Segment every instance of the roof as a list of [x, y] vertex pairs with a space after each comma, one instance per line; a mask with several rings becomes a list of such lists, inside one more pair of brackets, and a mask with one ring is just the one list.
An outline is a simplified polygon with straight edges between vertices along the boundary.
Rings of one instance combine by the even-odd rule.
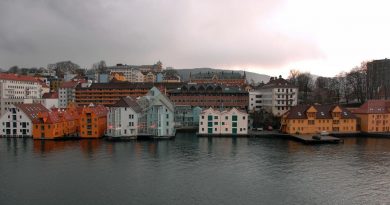
[[66, 81], [68, 82], [64, 82], [61, 86], [60, 88], [74, 88], [81, 82], [77, 81]]
[[106, 107], [102, 105], [94, 105], [90, 106], [83, 108], [83, 113], [88, 112], [93, 113], [98, 117], [104, 117], [106, 116], [108, 111]]
[[298, 105], [293, 107], [284, 115], [287, 115], [286, 119], [307, 119], [307, 111], [310, 107], [314, 107], [317, 110], [316, 115], [316, 119], [332, 119], [332, 110], [338, 106], [341, 110], [341, 119], [352, 119], [356, 118], [354, 114], [352, 112], [347, 109], [337, 105], [312, 105], [314, 106], [308, 105]]
[[142, 110], [138, 103], [137, 102], [137, 101], [132, 98], [128, 96], [127, 97], [123, 97], [118, 101], [116, 101], [118, 102], [114, 104], [110, 107], [128, 107], [132, 108], [135, 112], [140, 113]]
[[58, 123], [63, 121], [61, 117], [60, 117], [58, 112], [57, 111], [49, 112], [50, 111], [46, 112], [39, 113], [38, 117], [35, 123], [39, 123], [52, 124]]
[[228, 93], [247, 93], [245, 90], [239, 87], [235, 86], [226, 86], [222, 84], [186, 84], [188, 85], [184, 85], [178, 88], [173, 90], [169, 90], [169, 93], [177, 93], [196, 92], [202, 92], [207, 93], [214, 92], [221, 93], [219, 92]]
[[22, 81], [26, 81], [39, 83], [39, 82], [35, 77], [24, 75], [12, 74], [4, 73], [0, 73], [0, 79], [3, 80], [7, 80]]
[[296, 86], [290, 83], [286, 80], [282, 78], [281, 79], [281, 75], [279, 78], [271, 78], [269, 82], [260, 88], [260, 89], [269, 88], [297, 88]]
[[37, 120], [39, 111], [40, 112], [48, 112], [49, 110], [41, 104], [39, 103], [35, 103], [31, 104], [15, 104], [15, 107], [19, 109], [24, 113], [26, 114], [29, 119], [33, 122]]
[[233, 72], [235, 71], [229, 72], [222, 71], [220, 72], [207, 72], [203, 73], [201, 72], [193, 74], [190, 75], [191, 80], [197, 80], [197, 79], [201, 80], [206, 79], [210, 79], [210, 80], [214, 78], [215, 77], [219, 79], [242, 79], [246, 77], [242, 76], [239, 72]]
[[201, 114], [204, 114], [208, 112], [209, 111], [211, 111], [216, 114], [221, 114], [221, 115], [225, 114], [229, 114], [231, 112], [235, 111], [242, 114], [247, 114], [247, 112], [246, 111], [235, 108], [226, 109], [222, 110], [215, 109], [211, 107], [207, 109], [206, 109], [201, 112]]
[[388, 100], [368, 100], [368, 101], [364, 103], [361, 107], [358, 108], [353, 110], [353, 113], [360, 114], [382, 114], [389, 113], [390, 103], [390, 101]]
[[54, 99], [58, 98], [58, 92], [50, 92], [48, 93], [44, 93], [42, 97], [44, 99]]

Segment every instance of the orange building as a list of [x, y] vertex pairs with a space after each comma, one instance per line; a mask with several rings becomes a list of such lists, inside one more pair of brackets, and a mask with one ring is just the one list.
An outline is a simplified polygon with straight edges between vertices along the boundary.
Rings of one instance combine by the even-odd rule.
[[331, 133], [350, 133], [358, 131], [356, 130], [357, 121], [356, 116], [348, 110], [337, 105], [299, 105], [291, 108], [291, 110], [286, 113], [282, 116], [281, 123], [281, 132], [289, 134], [312, 134], [319, 133], [325, 131]]
[[110, 81], [114, 80], [115, 81], [120, 81], [125, 82], [126, 80], [126, 78], [123, 73], [117, 72], [112, 72], [110, 75]]
[[390, 132], [390, 100], [369, 100], [359, 108], [352, 111], [358, 118], [358, 126], [362, 132]]
[[107, 128], [107, 112], [108, 112], [107, 108], [101, 105], [93, 106], [95, 105], [91, 105], [87, 107], [84, 107], [81, 113], [80, 118], [80, 135], [78, 135], [82, 138], [101, 138], [104, 134]]
[[65, 133], [64, 130], [64, 123], [63, 118], [58, 115], [58, 112], [54, 111], [55, 112], [42, 112], [38, 113], [38, 117], [33, 121], [33, 139], [55, 139], [63, 137]]

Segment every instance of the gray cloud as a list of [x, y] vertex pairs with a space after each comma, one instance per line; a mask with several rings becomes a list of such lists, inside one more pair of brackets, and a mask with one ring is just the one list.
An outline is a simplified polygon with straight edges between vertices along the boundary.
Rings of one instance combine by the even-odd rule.
[[121, 63], [136, 64], [151, 63], [161, 59], [167, 66], [182, 67], [215, 66], [220, 67], [226, 67], [251, 65], [261, 67], [278, 67], [290, 61], [319, 57], [321, 53], [316, 45], [303, 39], [297, 39], [287, 35], [273, 32], [266, 23], [267, 18], [281, 5], [282, 1], [266, 0], [190, 0], [186, 1], [176, 0], [165, 0], [161, 1], [149, 0], [41, 0], [1, 0], [0, 5], [0, 67], [7, 68], [13, 65], [28, 66], [41, 66], [63, 60], [71, 60], [83, 66], [87, 66], [103, 58], [109, 64]]

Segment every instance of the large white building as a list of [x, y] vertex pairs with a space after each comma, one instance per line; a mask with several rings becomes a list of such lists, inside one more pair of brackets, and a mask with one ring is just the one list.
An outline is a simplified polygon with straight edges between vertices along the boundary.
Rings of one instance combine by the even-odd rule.
[[234, 108], [228, 110], [220, 111], [212, 108], [208, 108], [210, 109], [203, 110], [200, 115], [199, 124], [199, 134], [224, 135], [244, 135], [248, 134], [248, 115], [246, 112], [238, 110]]
[[38, 99], [43, 95], [42, 86], [39, 81], [35, 78], [30, 76], [25, 76], [21, 75], [13, 74], [0, 73], [0, 116], [9, 108], [14, 104], [23, 104], [25, 99]]
[[119, 100], [116, 104], [112, 105], [109, 109], [107, 121], [107, 131], [106, 136], [114, 138], [131, 138], [136, 139], [138, 134], [139, 124], [139, 120], [141, 116], [141, 108], [136, 101], [130, 97], [124, 97]]
[[257, 111], [263, 109], [271, 113], [275, 116], [280, 116], [289, 110], [293, 106], [297, 105], [298, 97], [298, 88], [287, 81], [280, 76], [277, 78], [271, 78], [269, 82], [260, 88], [249, 92], [249, 102], [248, 109], [250, 112]]
[[38, 116], [38, 112], [48, 112], [49, 110], [39, 103], [33, 104], [22, 104], [10, 105], [4, 113], [0, 118], [0, 135], [7, 137], [32, 137], [32, 130], [33, 122]]
[[110, 67], [110, 72], [113, 73], [123, 73], [127, 81], [132, 82], [144, 82], [145, 77], [141, 70], [132, 66], [119, 64], [116, 66], [114, 66]]

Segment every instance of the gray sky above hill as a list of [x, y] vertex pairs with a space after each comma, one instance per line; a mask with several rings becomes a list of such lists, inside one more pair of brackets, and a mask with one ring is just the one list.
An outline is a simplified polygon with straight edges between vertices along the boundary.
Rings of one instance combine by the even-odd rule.
[[[5, 68], [15, 65], [22, 67], [42, 66], [64, 60], [70, 60], [84, 67], [100, 60], [105, 60], [109, 65], [118, 63], [135, 64], [150, 64], [160, 60], [167, 66], [178, 68], [203, 67], [211, 67], [231, 69], [244, 69], [260, 73], [275, 75], [280, 73], [287, 75], [289, 69], [301, 69], [321, 74], [323, 69], [325, 75], [335, 75], [343, 69], [348, 70], [362, 61], [372, 58], [384, 58], [390, 50], [390, 45], [379, 45], [380, 41], [390, 31], [384, 30], [373, 39], [363, 31], [377, 19], [374, 26], [382, 23], [382, 18], [390, 14], [370, 14], [365, 3], [355, 3], [354, 10], [341, 10], [351, 5], [338, 2], [339, 9], [334, 9], [337, 1], [326, 1], [314, 3], [307, 0], [288, 1], [284, 0], [174, 0], [51, 0], [1, 0], [0, 5], [0, 67]], [[374, 44], [360, 43], [358, 41], [370, 41]], [[364, 49], [376, 49], [370, 52]], [[367, 17], [374, 18], [369, 21]]]

